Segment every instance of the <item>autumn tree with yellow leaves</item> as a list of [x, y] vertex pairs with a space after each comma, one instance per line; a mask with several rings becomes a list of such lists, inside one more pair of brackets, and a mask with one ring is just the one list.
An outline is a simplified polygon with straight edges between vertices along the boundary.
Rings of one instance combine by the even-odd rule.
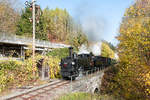
[[109, 46], [110, 45], [108, 45], [104, 42], [102, 42], [101, 49], [101, 56], [105, 57], [114, 58], [115, 57], [115, 53], [114, 52]]
[[17, 0], [10, 0], [12, 1], [8, 0], [0, 0], [0, 33], [8, 33], [15, 34], [16, 30], [16, 25], [17, 21], [19, 18], [20, 17], [18, 11], [19, 8], [16, 8], [12, 6], [16, 4], [17, 4]]
[[[118, 48], [118, 52], [120, 61], [118, 65], [115, 68], [117, 72], [115, 73], [111, 71], [112, 69], [106, 72], [108, 74], [112, 76], [110, 80], [107, 79], [107, 82], [102, 84], [105, 86], [105, 84], [107, 89], [102, 89], [106, 92], [103, 93], [111, 93], [116, 96], [119, 97], [123, 98], [126, 100], [149, 100], [150, 96], [150, 0], [137, 0], [134, 4], [127, 9], [123, 18], [123, 20], [120, 26], [120, 34], [116, 37], [119, 41]], [[109, 74], [111, 73], [115, 74], [113, 75]]]

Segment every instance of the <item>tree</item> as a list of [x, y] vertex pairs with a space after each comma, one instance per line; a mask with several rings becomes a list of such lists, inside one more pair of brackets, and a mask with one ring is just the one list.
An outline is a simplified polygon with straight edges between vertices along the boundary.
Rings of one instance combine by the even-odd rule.
[[11, 34], [15, 34], [16, 29], [16, 25], [17, 21], [19, 18], [19, 13], [15, 10], [17, 9], [14, 9], [10, 3], [6, 0], [2, 1], [0, 1], [0, 33], [2, 33], [9, 34], [7, 33]]
[[53, 42], [53, 41], [58, 42], [63, 42], [71, 45], [75, 47], [76, 48], [78, 48], [82, 44], [86, 42], [87, 42], [87, 38], [86, 35], [84, 35], [80, 25], [75, 23], [73, 19], [66, 10], [65, 8], [64, 10], [59, 8], [53, 9], [52, 9], [47, 8], [43, 10], [44, 26], [44, 32], [47, 33], [49, 40]]
[[101, 54], [103, 57], [107, 57], [114, 58], [115, 55], [113, 50], [109, 47], [109, 45], [104, 42], [102, 42], [101, 49]]
[[109, 79], [109, 87], [107, 87], [108, 91], [113, 93], [113, 95], [121, 97], [127, 100], [135, 100], [133, 99], [140, 100], [148, 100], [150, 96], [150, 67], [149, 69], [150, 63], [150, 15], [149, 4], [150, 0], [137, 0], [137, 2], [129, 7], [126, 11], [122, 22], [120, 26], [120, 34], [116, 37], [119, 41], [118, 48], [118, 52], [120, 61], [116, 68], [117, 68], [118, 72], [111, 78], [111, 83]]
[[54, 40], [53, 39], [56, 41], [62, 41], [66, 40], [67, 37], [69, 33], [69, 23], [71, 22], [69, 22], [71, 18], [67, 11], [64, 8], [64, 10], [57, 8], [53, 10], [54, 9], [50, 10], [49, 8], [45, 8], [47, 9], [44, 9], [43, 13], [44, 21], [44, 32], [48, 34], [50, 40]]
[[104, 40], [101, 41], [106, 44], [115, 52], [116, 52], [116, 47], [110, 42], [108, 42]]
[[[32, 35], [32, 9], [31, 11], [30, 7], [27, 7], [23, 10], [22, 11], [21, 17], [17, 24], [17, 32], [16, 33], [17, 35], [21, 35], [29, 37], [33, 36]], [[43, 17], [41, 16], [39, 16], [38, 22], [36, 19], [36, 37], [37, 39], [46, 40], [47, 38], [47, 36], [44, 32], [43, 25]], [[37, 15], [36, 13], [36, 17], [37, 19]], [[37, 13], [37, 10], [36, 11]]]
[[[79, 47], [83, 44], [88, 44], [88, 41], [86, 35], [82, 34], [83, 33], [78, 33], [77, 36], [75, 36], [71, 38], [70, 39], [69, 41], [72, 46], [73, 46], [78, 50]], [[70, 37], [71, 37], [71, 36], [70, 35]]]
[[136, 66], [137, 64], [137, 62], [139, 62], [146, 65], [150, 65], [149, 63], [150, 59], [149, 53], [150, 47], [149, 48], [150, 42], [149, 38], [150, 32], [149, 28], [150, 22], [150, 18], [146, 15], [150, 14], [149, 10], [146, 10], [150, 7], [146, 5], [145, 5], [143, 9], [139, 7], [139, 0], [138, 1], [137, 3], [136, 3], [128, 9], [127, 10], [123, 21], [120, 27], [120, 34], [117, 38], [120, 42], [118, 46], [119, 47], [119, 51], [120, 59], [122, 60], [126, 58], [127, 58], [128, 63], [132, 63], [133, 65], [132, 60], [136, 60], [138, 61], [134, 62]]

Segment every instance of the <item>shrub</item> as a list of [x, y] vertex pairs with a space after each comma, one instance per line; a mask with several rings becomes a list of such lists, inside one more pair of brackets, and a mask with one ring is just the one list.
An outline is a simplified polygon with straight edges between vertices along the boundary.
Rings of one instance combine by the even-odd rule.
[[104, 75], [102, 79], [102, 82], [100, 88], [101, 86], [100, 90], [102, 94], [111, 94], [113, 92], [112, 89], [112, 88], [116, 88], [111, 86], [114, 86], [112, 85], [114, 81], [115, 82], [114, 76], [115, 78], [115, 76], [118, 72], [118, 68], [115, 66], [112, 67], [109, 67], [108, 69], [104, 71]]
[[[34, 70], [36, 74], [36, 76], [33, 76], [33, 70], [32, 63], [33, 65], [32, 58], [33, 57], [31, 57], [27, 59], [23, 62], [21, 61], [11, 60], [11, 59], [7, 61], [0, 61], [0, 92], [5, 89], [9, 86], [15, 85], [16, 86], [26, 85], [24, 84], [29, 81], [33, 81], [39, 78], [38, 75], [38, 70], [36, 66]], [[62, 57], [63, 57], [67, 54], [60, 53], [61, 49], [55, 52], [51, 52], [49, 55], [49, 56], [36, 55], [35, 59], [36, 63], [41, 59], [44, 59], [43, 67], [45, 66], [49, 66], [50, 68], [50, 73], [49, 71], [50, 77], [51, 79], [55, 78], [59, 78], [61, 77], [59, 73], [60, 69], [59, 65], [60, 59], [60, 57], [56, 55], [58, 54], [56, 53], [59, 53], [58, 55], [62, 54], [61, 58]], [[67, 49], [62, 49], [65, 53]], [[52, 55], [54, 56], [51, 56]]]
[[[55, 78], [60, 78], [60, 74], [59, 73], [60, 69], [59, 65], [60, 61], [60, 58], [58, 56], [54, 56], [53, 54], [53, 56], [49, 55], [48, 56], [36, 55], [35, 59], [36, 61], [36, 65], [40, 59], [43, 59], [42, 67], [49, 66], [50, 70], [49, 73], [50, 77], [48, 77], [52, 79]], [[28, 68], [26, 69], [30, 71], [31, 70], [32, 72], [32, 58], [33, 57], [29, 58], [25, 61], [25, 66]], [[37, 66], [35, 70], [37, 74], [37, 69], [38, 71]]]
[[59, 65], [60, 61], [60, 58], [58, 56], [52, 57], [54, 56], [48, 56], [44, 58], [44, 65], [48, 65], [50, 69], [50, 73], [49, 71], [50, 77], [51, 79], [56, 78], [60, 78], [60, 73], [59, 75], [60, 69]]
[[3, 89], [8, 88], [6, 87], [10, 85], [14, 85], [14, 84], [19, 86], [19, 84], [20, 86], [22, 82], [28, 81], [32, 79], [33, 79], [32, 71], [32, 67], [30, 66], [26, 66], [26, 63], [20, 61], [10, 60], [8, 61], [1, 61], [0, 64], [0, 85], [1, 83], [0, 88], [0, 93]]
[[[148, 85], [150, 81], [149, 78], [150, 77], [145, 75], [149, 75], [148, 67], [146, 66], [135, 66], [123, 63], [119, 63], [121, 64], [116, 65], [116, 67], [113, 67], [105, 71], [105, 74], [102, 80], [101, 92], [104, 94], [108, 94], [113, 95], [118, 98], [122, 98], [126, 100], [148, 100], [149, 97], [146, 94], [146, 93], [149, 94], [149, 90], [150, 88], [148, 86], [150, 85]], [[146, 83], [147, 85], [147, 86], [145, 85]]]

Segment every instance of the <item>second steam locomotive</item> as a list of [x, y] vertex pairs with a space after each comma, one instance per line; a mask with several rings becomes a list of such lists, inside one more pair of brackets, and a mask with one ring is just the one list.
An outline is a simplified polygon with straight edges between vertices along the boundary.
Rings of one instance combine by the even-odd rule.
[[70, 78], [72, 75], [73, 80], [74, 79], [79, 76], [79, 74], [80, 72], [89, 71], [97, 68], [106, 67], [110, 66], [114, 60], [115, 59], [113, 59], [106, 57], [99, 56], [95, 56], [91, 53], [87, 54], [81, 53], [83, 54], [77, 54], [73, 52], [73, 47], [69, 47], [69, 56], [65, 58], [61, 59], [60, 66], [61, 66], [61, 70], [60, 72], [63, 78]]

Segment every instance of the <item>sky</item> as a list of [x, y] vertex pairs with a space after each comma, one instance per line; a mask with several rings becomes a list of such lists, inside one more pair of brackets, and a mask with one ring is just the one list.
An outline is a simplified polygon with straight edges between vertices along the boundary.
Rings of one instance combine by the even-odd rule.
[[[113, 43], [111, 44], [117, 45], [118, 41], [114, 38], [119, 34], [119, 26], [120, 24], [125, 11], [130, 5], [134, 3], [134, 0], [36, 0], [36, 3], [40, 5], [42, 9], [48, 7], [51, 9], [55, 9], [56, 7], [64, 9], [65, 7], [69, 13], [76, 21], [81, 23], [83, 27], [84, 30], [89, 32], [87, 35], [93, 39], [98, 40], [103, 39], [107, 41]], [[22, 4], [23, 3], [27, 0], [21, 0]]]

